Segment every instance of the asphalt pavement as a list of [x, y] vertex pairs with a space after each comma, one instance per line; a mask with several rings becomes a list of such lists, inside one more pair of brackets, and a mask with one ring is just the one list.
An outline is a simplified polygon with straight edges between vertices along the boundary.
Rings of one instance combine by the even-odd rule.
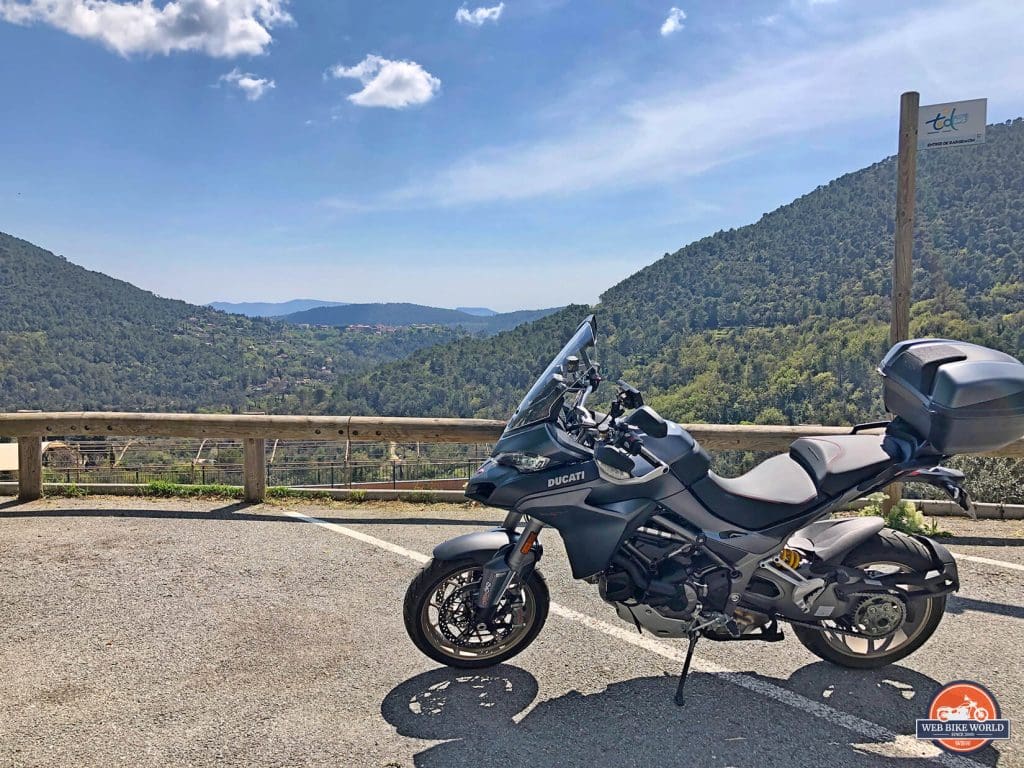
[[89, 498], [45, 500], [23, 506], [0, 498], [0, 766], [691, 766], [1024, 766], [1024, 743], [1017, 735], [963, 759], [912, 738], [915, 718], [924, 717], [932, 694], [951, 679], [977, 680], [994, 692], [1013, 731], [1024, 708], [1020, 654], [1024, 635], [1024, 522], [952, 523], [949, 547], [961, 556], [962, 591], [951, 599], [941, 628], [926, 646], [899, 664], [878, 671], [856, 672], [822, 663], [790, 636], [783, 643], [699, 643], [686, 706], [671, 703], [684, 643], [640, 636], [597, 597], [596, 588], [571, 580], [557, 534], [545, 531], [543, 568], [555, 603], [547, 625], [533, 646], [506, 664], [474, 674], [440, 667], [414, 649], [402, 626], [401, 603], [405, 588], [437, 541], [496, 523], [501, 514], [479, 507], [394, 504], [300, 504], [247, 506], [220, 502]]

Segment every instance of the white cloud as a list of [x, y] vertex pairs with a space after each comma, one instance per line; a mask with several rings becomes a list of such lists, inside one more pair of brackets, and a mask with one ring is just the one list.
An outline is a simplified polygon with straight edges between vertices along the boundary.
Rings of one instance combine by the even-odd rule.
[[[985, 94], [992, 104], [1019, 105], [1024, 98], [1024, 51], [1017, 34], [1024, 24], [1024, 4], [976, 2], [902, 15], [889, 21], [881, 30], [805, 52], [781, 51], [776, 56], [745, 60], [738, 69], [699, 86], [680, 84], [676, 76], [655, 83], [646, 96], [634, 96], [616, 108], [602, 104], [588, 112], [581, 109], [580, 119], [554, 136], [472, 152], [437, 174], [392, 192], [391, 204], [468, 204], [501, 200], [526, 199], [678, 181], [753, 152], [764, 152], [779, 140], [818, 134], [829, 129], [893, 122], [900, 92], [914, 87], [926, 102]], [[984, 56], [962, 56], [955, 67], [942, 66], [927, 52], [972, 44], [984, 40]]]
[[241, 90], [248, 101], [257, 101], [269, 90], [277, 87], [272, 79], [260, 78], [253, 74], [241, 72], [238, 67], [223, 75], [219, 78], [218, 83], [224, 82]]
[[370, 53], [359, 63], [349, 68], [339, 64], [331, 68], [325, 73], [325, 77], [358, 79], [364, 86], [362, 90], [347, 97], [352, 103], [365, 107], [383, 107], [397, 109], [428, 102], [437, 94], [441, 85], [441, 80], [429, 73], [418, 63], [403, 60], [393, 61]]
[[459, 23], [480, 27], [487, 22], [497, 22], [502, 14], [504, 7], [504, 2], [500, 2], [498, 5], [491, 7], [480, 7], [470, 10], [464, 5], [456, 11], [455, 18]]
[[669, 12], [668, 16], [663, 23], [660, 29], [661, 36], [668, 36], [677, 32], [684, 28], [683, 22], [686, 18], [686, 13], [678, 7], [672, 7]]
[[44, 23], [80, 38], [96, 41], [124, 56], [132, 54], [169, 54], [176, 51], [197, 51], [216, 57], [262, 54], [272, 41], [270, 30], [275, 26], [292, 23], [292, 18], [285, 8], [287, 0], [172, 0], [159, 7], [150, 0], [134, 2], [116, 2], [112, 0], [0, 0], [0, 20], [22, 25]]

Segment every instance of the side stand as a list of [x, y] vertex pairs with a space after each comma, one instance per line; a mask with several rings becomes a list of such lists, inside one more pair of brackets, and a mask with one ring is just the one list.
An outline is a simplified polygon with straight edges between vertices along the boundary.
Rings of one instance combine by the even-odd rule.
[[675, 704], [681, 707], [684, 703], [684, 687], [691, 663], [695, 646], [700, 636], [697, 632], [689, 634], [689, 639], [687, 652], [682, 670], [680, 675], [676, 693], [674, 699]]

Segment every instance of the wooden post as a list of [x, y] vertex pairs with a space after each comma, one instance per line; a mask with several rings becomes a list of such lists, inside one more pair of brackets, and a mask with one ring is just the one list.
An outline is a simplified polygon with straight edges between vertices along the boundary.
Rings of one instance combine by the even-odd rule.
[[[890, 344], [895, 344], [909, 338], [910, 309], [912, 293], [913, 247], [913, 232], [916, 184], [916, 161], [918, 132], [919, 92], [912, 91], [901, 94], [900, 107], [897, 170], [895, 244], [892, 279]], [[883, 510], [887, 514], [902, 496], [901, 484], [895, 483], [888, 487]]]
[[18, 438], [19, 454], [19, 467], [18, 476], [19, 492], [18, 497], [20, 501], [33, 501], [42, 497], [42, 438], [38, 436], [23, 436]]
[[899, 138], [897, 168], [897, 184], [895, 246], [892, 281], [892, 306], [890, 340], [892, 345], [909, 337], [909, 319], [912, 288], [913, 250], [913, 233], [916, 178], [917, 130], [919, 107], [919, 93], [913, 91], [902, 94], [900, 104]]
[[266, 493], [266, 465], [265, 438], [245, 438], [243, 446], [244, 456], [244, 498], [247, 503], [260, 503], [264, 501]]

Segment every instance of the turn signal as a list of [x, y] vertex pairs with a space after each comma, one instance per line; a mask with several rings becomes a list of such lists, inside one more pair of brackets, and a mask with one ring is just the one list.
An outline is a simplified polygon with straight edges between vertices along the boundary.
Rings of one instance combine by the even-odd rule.
[[537, 532], [532, 530], [526, 537], [520, 548], [520, 552], [525, 555], [529, 552], [538, 537]]

